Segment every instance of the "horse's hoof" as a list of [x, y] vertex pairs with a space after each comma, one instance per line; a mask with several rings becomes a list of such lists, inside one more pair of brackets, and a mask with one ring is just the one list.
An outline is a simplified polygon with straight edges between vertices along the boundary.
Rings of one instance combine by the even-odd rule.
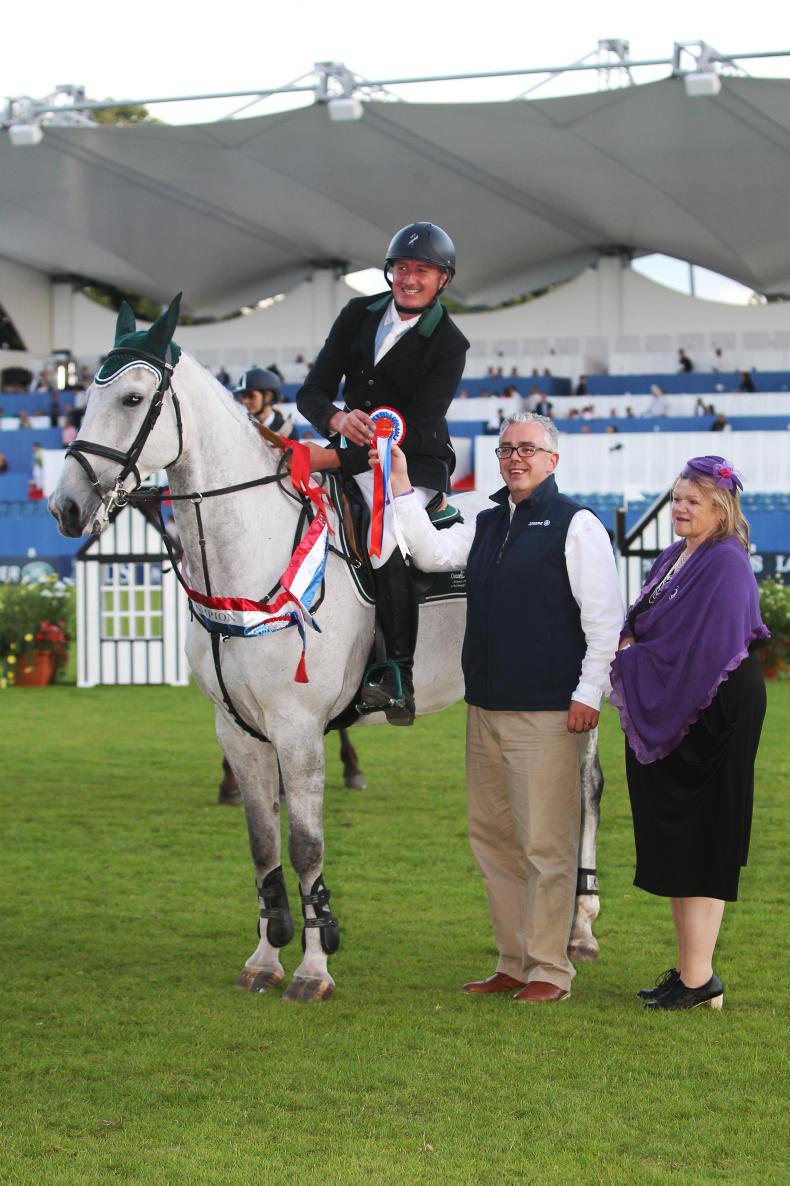
[[295, 977], [283, 994], [282, 999], [289, 1001], [297, 1001], [311, 1003], [329, 999], [335, 988], [334, 982], [330, 979], [324, 978], [305, 978]]
[[600, 948], [596, 939], [582, 941], [569, 945], [568, 950], [568, 956], [573, 964], [581, 963], [592, 962], [599, 958]]
[[345, 787], [349, 789], [359, 790], [359, 791], [367, 789], [367, 783], [364, 774], [360, 773], [345, 777], [344, 782]]
[[263, 969], [252, 967], [245, 967], [235, 983], [235, 987], [243, 991], [256, 992], [263, 992], [280, 984], [284, 978], [284, 973], [281, 968]]

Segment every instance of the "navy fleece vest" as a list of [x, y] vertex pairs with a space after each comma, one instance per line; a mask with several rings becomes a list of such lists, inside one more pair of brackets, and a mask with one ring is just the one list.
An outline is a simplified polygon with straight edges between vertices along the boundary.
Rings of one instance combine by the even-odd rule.
[[573, 517], [582, 507], [559, 493], [553, 476], [549, 476], [530, 497], [517, 505], [511, 521], [507, 489], [493, 497], [500, 505], [479, 515], [467, 567], [467, 622], [462, 657], [466, 688], [465, 699], [475, 706], [494, 711], [543, 711], [567, 709], [579, 679], [586, 643], [580, 620], [580, 613], [570, 588], [564, 553], [567, 531]]

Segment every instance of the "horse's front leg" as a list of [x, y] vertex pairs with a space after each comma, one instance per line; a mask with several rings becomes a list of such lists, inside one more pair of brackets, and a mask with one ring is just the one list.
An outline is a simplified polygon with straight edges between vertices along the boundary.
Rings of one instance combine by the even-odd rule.
[[596, 864], [596, 845], [600, 814], [600, 801], [604, 784], [604, 780], [598, 756], [598, 729], [590, 733], [580, 768], [582, 814], [576, 906], [573, 925], [568, 947], [569, 958], [575, 963], [592, 961], [596, 959], [600, 950], [598, 942], [593, 933], [592, 926], [600, 911]]
[[217, 731], [220, 744], [229, 758], [237, 778], [245, 809], [259, 903], [258, 945], [247, 961], [236, 983], [238, 988], [254, 992], [261, 992], [282, 982], [285, 976], [279, 957], [279, 949], [293, 938], [294, 930], [280, 859], [279, 778], [277, 758], [272, 745], [262, 743], [241, 732], [228, 718], [223, 709], [217, 709]]
[[309, 732], [291, 729], [284, 740], [277, 739], [278, 753], [288, 812], [288, 837], [291, 862], [299, 878], [304, 926], [302, 936], [303, 958], [284, 994], [284, 1000], [312, 1002], [327, 999], [336, 986], [328, 970], [327, 958], [339, 948], [339, 925], [331, 911], [329, 891], [323, 879], [324, 842], [323, 831], [324, 752], [322, 735], [314, 736], [312, 723]]

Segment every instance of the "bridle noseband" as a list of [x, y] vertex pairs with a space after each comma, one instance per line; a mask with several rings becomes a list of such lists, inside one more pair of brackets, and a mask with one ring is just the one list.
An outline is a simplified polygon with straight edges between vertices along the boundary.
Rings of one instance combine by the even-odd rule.
[[[74, 440], [66, 450], [66, 458], [73, 457], [83, 469], [91, 485], [102, 501], [102, 506], [96, 518], [96, 526], [108, 519], [114, 509], [126, 505], [130, 495], [143, 484], [137, 465], [138, 460], [159, 417], [166, 393], [170, 390], [174, 411], [178, 436], [178, 451], [176, 457], [163, 468], [168, 468], [178, 462], [183, 449], [183, 432], [179, 401], [172, 385], [173, 364], [134, 347], [116, 347], [111, 353], [115, 355], [126, 355], [134, 360], [153, 365], [161, 376], [145, 417], [129, 449], [125, 452], [108, 446], [82, 439]], [[121, 467], [111, 491], [104, 490], [86, 454], [98, 456], [118, 463]], [[135, 477], [134, 491], [127, 491], [123, 483], [131, 473]]]

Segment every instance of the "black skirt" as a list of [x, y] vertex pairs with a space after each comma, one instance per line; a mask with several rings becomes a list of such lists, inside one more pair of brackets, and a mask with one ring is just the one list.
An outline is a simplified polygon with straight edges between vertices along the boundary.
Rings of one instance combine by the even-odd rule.
[[636, 849], [635, 885], [650, 893], [671, 897], [701, 896], [736, 901], [740, 870], [747, 862], [753, 805], [754, 765], [767, 701], [759, 656], [753, 651], [720, 686], [713, 701], [675, 749], [664, 758], [646, 765], [640, 764], [626, 741], [626, 769], [632, 810]]

